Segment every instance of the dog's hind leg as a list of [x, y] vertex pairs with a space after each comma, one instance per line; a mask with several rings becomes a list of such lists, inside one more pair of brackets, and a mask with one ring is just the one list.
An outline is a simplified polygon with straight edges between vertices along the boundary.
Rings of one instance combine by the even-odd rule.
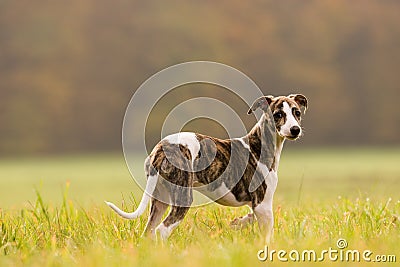
[[[163, 176], [167, 180], [162, 183], [163, 187], [162, 193], [168, 192], [169, 202], [170, 200], [171, 209], [168, 215], [160, 225], [156, 229], [160, 234], [162, 240], [166, 240], [170, 235], [171, 233], [178, 225], [183, 219], [187, 213], [193, 201], [193, 173], [185, 171], [185, 166], [187, 171], [192, 169], [188, 166], [183, 165], [178, 167], [174, 166], [170, 169], [166, 166], [165, 170], [170, 170], [169, 172], [165, 171], [168, 175]], [[183, 160], [179, 162], [182, 164], [186, 164], [188, 162]]]
[[158, 200], [153, 198], [151, 202], [151, 206], [150, 213], [147, 224], [143, 233], [143, 236], [150, 234], [150, 235], [153, 239], [155, 236], [155, 231], [156, 227], [160, 222], [164, 214], [168, 207], [168, 204], [166, 204]]
[[190, 207], [183, 207], [173, 206], [170, 212], [163, 222], [158, 226], [156, 230], [159, 232], [162, 239], [165, 240], [169, 237], [172, 232], [178, 225], [183, 219], [187, 213]]
[[187, 213], [193, 200], [193, 192], [192, 188], [182, 188], [181, 192], [177, 194], [171, 196], [175, 205], [171, 206], [171, 209], [168, 215], [160, 225], [155, 230], [159, 232], [162, 239], [165, 240], [169, 237], [172, 232], [178, 225], [183, 219]]

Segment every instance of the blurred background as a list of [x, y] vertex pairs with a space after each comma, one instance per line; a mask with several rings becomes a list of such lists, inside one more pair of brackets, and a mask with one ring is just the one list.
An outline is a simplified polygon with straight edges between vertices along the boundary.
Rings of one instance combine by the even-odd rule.
[[[0, 155], [46, 153], [117, 151], [121, 150], [121, 126], [126, 107], [135, 90], [150, 76], [168, 66], [186, 61], [199, 60], [217, 61], [237, 68], [253, 79], [265, 94], [277, 95], [300, 92], [309, 97], [310, 109], [304, 123], [307, 132], [302, 142], [309, 146], [332, 145], [399, 145], [400, 114], [397, 110], [400, 85], [400, 1], [390, 1], [274, 1], [124, 1], [72, 0], [68, 1], [0, 1]], [[197, 88], [174, 95], [184, 98], [200, 95], [223, 98], [227, 91]], [[216, 125], [199, 122], [201, 131], [212, 134]]]
[[[80, 190], [93, 189], [95, 179], [102, 175], [108, 190], [118, 194], [122, 188], [129, 190], [130, 183], [124, 188], [115, 178], [116, 172], [121, 181], [129, 181], [127, 171], [121, 158], [121, 131], [124, 112], [133, 93], [147, 78], [166, 67], [179, 63], [196, 60], [216, 61], [235, 67], [253, 79], [265, 94], [282, 95], [297, 92], [308, 96], [310, 107], [303, 124], [306, 130], [304, 138], [288, 147], [298, 148], [341, 147], [398, 147], [400, 139], [399, 91], [400, 87], [400, 1], [394, 0], [348, 1], [344, 0], [276, 1], [115, 1], [93, 0], [45, 1], [0, 1], [0, 149], [3, 189], [26, 185], [29, 190], [42, 178], [48, 185], [57, 176], [61, 182], [74, 179], [88, 182]], [[250, 127], [254, 122], [245, 115], [247, 107], [224, 89], [210, 86], [195, 85], [177, 89], [160, 102], [153, 123], [148, 131], [159, 136], [160, 123], [174, 104], [196, 96], [214, 97], [234, 106], [239, 114], [243, 114], [246, 125]], [[7, 161], [9, 157], [88, 153], [94, 155], [101, 152], [119, 152], [117, 159], [101, 158], [78, 168], [73, 173], [68, 157], [58, 161]], [[224, 130], [214, 123], [201, 119], [184, 128], [224, 138]], [[98, 173], [92, 170], [110, 162], [115, 163], [113, 171]], [[292, 156], [290, 173], [297, 175], [305, 169], [296, 164], [296, 157]], [[379, 185], [378, 171], [348, 175], [348, 179], [372, 175]], [[388, 175], [393, 186], [399, 176], [400, 170], [394, 168]], [[389, 153], [390, 160], [381, 160], [392, 166], [397, 160], [397, 153]], [[312, 176], [320, 179], [330, 172], [325, 169]], [[370, 157], [367, 164], [372, 168], [377, 161]], [[364, 152], [358, 152], [349, 157], [350, 162]], [[81, 157], [73, 157], [76, 163], [81, 161]], [[12, 197], [16, 192], [4, 190]], [[313, 169], [313, 163], [303, 163]], [[298, 190], [299, 181], [292, 190]], [[349, 172], [355, 169], [351, 164]]]

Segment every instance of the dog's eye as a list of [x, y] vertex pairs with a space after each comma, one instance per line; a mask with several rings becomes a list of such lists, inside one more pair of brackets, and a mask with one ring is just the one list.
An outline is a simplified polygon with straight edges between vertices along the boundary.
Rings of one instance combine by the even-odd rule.
[[273, 113], [275, 114], [273, 115], [275, 119], [279, 119], [282, 118], [282, 113], [280, 112], [275, 112], [277, 113]]
[[301, 116], [301, 112], [298, 110], [297, 109], [294, 113], [296, 117], [300, 117]]

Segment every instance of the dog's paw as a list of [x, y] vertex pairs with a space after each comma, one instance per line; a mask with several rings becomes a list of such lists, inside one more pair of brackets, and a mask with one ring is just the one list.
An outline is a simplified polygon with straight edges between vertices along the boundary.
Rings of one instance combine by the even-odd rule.
[[254, 215], [251, 213], [249, 213], [249, 214], [243, 217], [241, 217], [237, 218], [232, 221], [231, 220], [230, 227], [233, 229], [238, 230], [248, 225], [248, 224], [252, 224], [254, 221]]
[[230, 228], [234, 230], [240, 230], [243, 226], [242, 222], [241, 224], [242, 217], [238, 217], [240, 218], [236, 218], [230, 222]]

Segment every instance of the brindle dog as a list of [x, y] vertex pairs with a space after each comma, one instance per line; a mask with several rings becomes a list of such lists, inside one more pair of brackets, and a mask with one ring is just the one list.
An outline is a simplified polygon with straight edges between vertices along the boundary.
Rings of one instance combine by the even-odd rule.
[[[244, 137], [224, 140], [197, 133], [182, 132], [168, 136], [157, 144], [145, 161], [145, 171], [147, 178], [147, 185], [141, 201], [136, 211], [129, 213], [124, 212], [110, 202], [106, 202], [111, 208], [124, 218], [133, 219], [139, 217], [145, 210], [151, 199], [150, 215], [144, 232], [155, 236], [158, 230], [163, 240], [167, 239], [173, 230], [184, 218], [193, 200], [193, 189], [197, 190], [220, 204], [228, 206], [238, 206], [247, 205], [251, 207], [253, 212], [231, 222], [232, 227], [241, 227], [254, 221], [254, 214], [261, 230], [269, 244], [273, 232], [273, 212], [272, 205], [273, 197], [278, 181], [277, 172], [281, 153], [285, 139], [294, 140], [302, 135], [301, 120], [301, 109], [306, 110], [308, 105], [306, 97], [300, 94], [293, 94], [288, 96], [263, 96], [255, 100], [248, 112], [250, 114], [260, 108], [263, 112], [261, 118], [248, 134]], [[172, 206], [168, 216], [159, 224], [168, 206]], [[271, 113], [274, 118], [269, 118]]]

